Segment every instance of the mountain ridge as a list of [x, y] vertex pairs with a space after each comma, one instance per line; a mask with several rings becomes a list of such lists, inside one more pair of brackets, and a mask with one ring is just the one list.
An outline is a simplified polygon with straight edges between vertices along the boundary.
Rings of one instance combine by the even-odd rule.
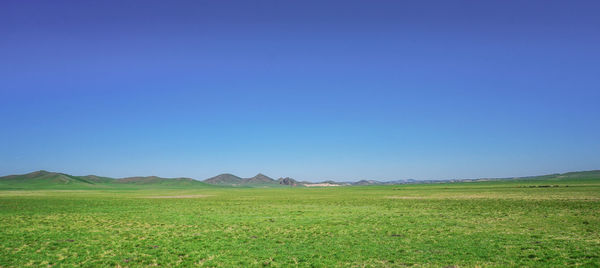
[[0, 189], [3, 186], [10, 188], [28, 188], [26, 187], [43, 188], [109, 188], [118, 186], [135, 187], [151, 186], [180, 188], [183, 187], [206, 187], [212, 185], [189, 178], [163, 178], [155, 176], [139, 177], [113, 178], [94, 175], [76, 176], [63, 173], [41, 170], [29, 173], [17, 175], [11, 175], [0, 177]]
[[237, 185], [242, 183], [243, 179], [239, 177], [229, 173], [223, 173], [210, 178], [204, 180], [203, 182], [210, 184], [221, 185]]
[[277, 181], [261, 173], [259, 173], [253, 177], [247, 178], [242, 178], [232, 174], [228, 173], [224, 173], [204, 180], [202, 181], [209, 184], [217, 185], [240, 186], [262, 185], [266, 184], [267, 185], [271, 184], [275, 185], [278, 184]]
[[25, 188], [77, 188], [85, 189], [94, 188], [109, 188], [118, 186], [133, 187], [169, 187], [176, 188], [219, 187], [276, 187], [287, 186], [291, 187], [332, 186], [358, 186], [381, 185], [414, 184], [494, 181], [512, 180], [517, 181], [554, 180], [556, 181], [575, 178], [582, 179], [600, 179], [600, 170], [578, 171], [534, 176], [499, 178], [459, 179], [435, 180], [414, 180], [410, 179], [390, 181], [364, 180], [353, 182], [338, 182], [330, 180], [315, 183], [297, 180], [287, 177], [276, 180], [260, 173], [250, 178], [242, 178], [229, 173], [224, 173], [201, 181], [186, 177], [172, 178], [164, 178], [156, 176], [137, 176], [121, 178], [113, 178], [94, 175], [76, 176], [63, 173], [40, 170], [24, 174], [9, 175], [0, 177], [0, 188], [18, 189]]

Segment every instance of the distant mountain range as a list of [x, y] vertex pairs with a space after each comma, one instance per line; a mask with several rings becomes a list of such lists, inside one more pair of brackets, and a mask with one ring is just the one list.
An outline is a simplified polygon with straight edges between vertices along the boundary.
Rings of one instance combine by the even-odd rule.
[[146, 186], [157, 187], [187, 188], [192, 187], [203, 187], [212, 186], [206, 183], [189, 178], [162, 178], [154, 176], [144, 177], [130, 177], [117, 179], [93, 175], [81, 176], [75, 176], [67, 174], [55, 172], [50, 172], [43, 170], [21, 175], [12, 175], [0, 177], [0, 188], [93, 188], [130, 187], [142, 187]]
[[228, 173], [224, 173], [210, 178], [202, 181], [209, 184], [217, 185], [238, 186], [301, 186], [305, 184], [311, 184], [307, 182], [300, 183], [293, 179], [289, 178], [281, 178], [276, 180], [265, 175], [260, 173], [253, 177], [249, 178], [242, 178]]
[[202, 181], [189, 178], [163, 178], [154, 176], [142, 177], [111, 178], [93, 175], [81, 176], [75, 176], [67, 174], [42, 170], [26, 174], [0, 177], [0, 189], [17, 189], [40, 188], [56, 189], [69, 188], [85, 189], [90, 188], [113, 188], [118, 187], [143, 188], [148, 187], [181, 188], [224, 187], [279, 187], [290, 186], [302, 187], [349, 186], [384, 185], [411, 184], [466, 182], [510, 180], [534, 180], [538, 179], [555, 180], [574, 178], [581, 179], [600, 179], [600, 170], [574, 172], [527, 177], [503, 178], [461, 179], [437, 180], [414, 180], [410, 179], [390, 181], [362, 180], [354, 182], [345, 182], [325, 181], [317, 183], [296, 180], [288, 177], [276, 180], [260, 173], [250, 178], [243, 178], [227, 173], [218, 175]]

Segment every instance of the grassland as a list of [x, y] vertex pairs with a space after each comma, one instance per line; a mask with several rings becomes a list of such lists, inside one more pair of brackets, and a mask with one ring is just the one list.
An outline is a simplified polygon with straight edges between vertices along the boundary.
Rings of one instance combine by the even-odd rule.
[[41, 190], [21, 189], [0, 190], [0, 267], [46, 266], [197, 266], [382, 266], [472, 267], [477, 266], [600, 266], [600, 180], [592, 178], [568, 177], [570, 178], [419, 185], [312, 188], [230, 188], [209, 186], [190, 189], [128, 187], [104, 189]]

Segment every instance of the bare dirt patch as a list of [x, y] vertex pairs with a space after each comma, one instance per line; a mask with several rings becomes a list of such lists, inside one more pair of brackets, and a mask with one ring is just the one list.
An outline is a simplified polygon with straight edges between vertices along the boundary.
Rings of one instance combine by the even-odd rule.
[[310, 187], [333, 187], [342, 186], [337, 184], [323, 183], [316, 183], [314, 184], [306, 184], [303, 186]]

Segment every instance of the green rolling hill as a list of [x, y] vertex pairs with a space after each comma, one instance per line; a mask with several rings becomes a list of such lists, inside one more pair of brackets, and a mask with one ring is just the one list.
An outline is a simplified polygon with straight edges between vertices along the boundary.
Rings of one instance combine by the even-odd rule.
[[228, 173], [224, 173], [210, 178], [203, 181], [206, 183], [214, 185], [236, 187], [282, 187], [287, 185], [282, 185], [279, 181], [269, 177], [261, 173], [258, 174], [253, 177], [249, 178], [242, 178]]
[[232, 174], [226, 173], [225, 173], [210, 178], [203, 181], [209, 184], [218, 185], [226, 185], [231, 186], [240, 185], [245, 181], [241, 178]]
[[188, 178], [163, 178], [154, 176], [146, 177], [132, 177], [117, 179], [93, 175], [81, 176], [75, 176], [63, 173], [44, 171], [43, 170], [25, 174], [0, 177], [0, 189], [99, 189], [122, 188], [190, 188], [215, 187], [215, 186], [199, 181]]
[[[155, 176], [140, 177], [112, 178], [93, 175], [81, 176], [74, 176], [68, 174], [41, 170], [25, 174], [0, 177], [0, 189], [26, 190], [31, 189], [135, 189], [158, 188], [189, 189], [208, 187], [269, 187], [302, 186], [292, 179], [288, 178], [276, 180], [260, 173], [250, 178], [243, 178], [230, 174], [221, 174], [203, 181], [196, 180], [189, 178], [163, 178]], [[398, 181], [394, 182], [360, 181], [352, 184], [357, 186], [407, 184], [431, 184], [460, 185], [464, 183], [482, 185], [511, 183], [509, 184], [538, 185], [542, 184], [555, 185], [577, 185], [600, 181], [600, 170], [595, 170], [536, 176], [508, 178], [491, 178], [437, 181], [414, 181], [406, 182]]]

